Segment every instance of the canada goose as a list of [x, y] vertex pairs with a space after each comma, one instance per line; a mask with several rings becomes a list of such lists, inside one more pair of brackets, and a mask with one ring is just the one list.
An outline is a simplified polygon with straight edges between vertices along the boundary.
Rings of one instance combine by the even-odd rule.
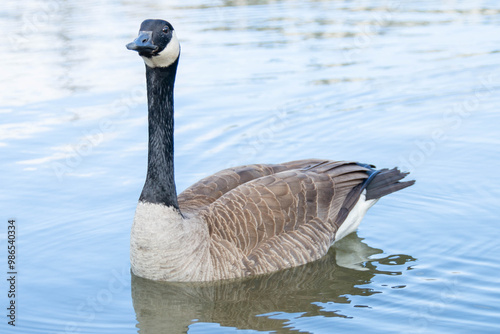
[[180, 54], [180, 46], [174, 29], [169, 22], [162, 20], [145, 20], [141, 25], [138, 37], [127, 45], [127, 49], [137, 51], [146, 64], [149, 134], [147, 177], [137, 207], [131, 234], [131, 265], [134, 274], [144, 278], [163, 281], [206, 281], [236, 278], [273, 272], [282, 269], [301, 265], [322, 258], [335, 241], [356, 230], [367, 210], [381, 197], [412, 185], [414, 181], [398, 182], [408, 174], [394, 169], [373, 170], [374, 166], [354, 162], [311, 159], [275, 164], [255, 164], [226, 169], [199, 181], [177, 196], [174, 178], [173, 143], [174, 82]]

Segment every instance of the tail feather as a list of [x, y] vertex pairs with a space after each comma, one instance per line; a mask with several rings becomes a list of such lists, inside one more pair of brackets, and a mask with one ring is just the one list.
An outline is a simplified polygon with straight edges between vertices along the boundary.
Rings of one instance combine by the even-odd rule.
[[366, 200], [377, 199], [389, 194], [400, 190], [410, 186], [414, 184], [415, 180], [400, 182], [399, 181], [406, 177], [410, 173], [401, 172], [396, 168], [390, 169], [380, 169], [374, 177], [369, 183], [366, 187]]

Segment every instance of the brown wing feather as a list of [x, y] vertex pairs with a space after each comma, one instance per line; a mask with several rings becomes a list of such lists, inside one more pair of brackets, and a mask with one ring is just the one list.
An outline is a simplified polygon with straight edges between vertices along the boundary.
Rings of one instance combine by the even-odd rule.
[[306, 168], [325, 161], [316, 159], [308, 159], [304, 160], [294, 161], [281, 164], [255, 164], [242, 166], [226, 169], [202, 179], [185, 190], [178, 196], [178, 202], [181, 210], [185, 213], [193, 213], [203, 208], [212, 203], [224, 194], [241, 185], [252, 180], [284, 171], [292, 169]]
[[[200, 212], [208, 224], [212, 241], [214, 268], [223, 275], [229, 270], [243, 271], [247, 275], [259, 274], [299, 265], [315, 260], [326, 254], [334, 239], [337, 228], [336, 219], [347, 196], [353, 188], [361, 184], [368, 176], [364, 167], [348, 162], [314, 161], [299, 169], [292, 169], [258, 178], [243, 184], [225, 193]], [[229, 257], [231, 266], [226, 265]], [[219, 257], [223, 252], [225, 257]]]

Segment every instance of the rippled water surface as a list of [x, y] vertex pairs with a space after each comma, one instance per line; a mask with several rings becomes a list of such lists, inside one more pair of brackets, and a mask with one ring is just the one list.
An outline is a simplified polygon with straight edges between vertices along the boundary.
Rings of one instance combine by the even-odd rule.
[[[2, 278], [7, 275], [7, 219], [17, 220], [17, 327], [8, 326], [5, 314], [1, 318], [1, 333], [282, 333], [385, 332], [424, 333], [500, 333], [499, 195], [500, 99], [500, 3], [487, 0], [397, 1], [178, 1], [6, 1], [0, 7], [0, 25], [2, 33], [0, 94], [0, 178]], [[362, 161], [382, 167], [398, 166], [411, 171], [417, 185], [385, 198], [372, 208], [357, 231], [330, 250], [327, 257], [305, 266], [243, 281], [206, 284], [171, 284], [150, 282], [130, 275], [129, 236], [134, 211], [146, 173], [147, 121], [143, 60], [123, 46], [136, 36], [141, 21], [146, 18], [165, 18], [174, 25], [183, 48], [176, 84], [176, 180], [179, 192], [200, 178], [230, 166], [258, 162], [272, 163], [311, 157]], [[8, 306], [6, 278], [1, 279], [2, 310]]]

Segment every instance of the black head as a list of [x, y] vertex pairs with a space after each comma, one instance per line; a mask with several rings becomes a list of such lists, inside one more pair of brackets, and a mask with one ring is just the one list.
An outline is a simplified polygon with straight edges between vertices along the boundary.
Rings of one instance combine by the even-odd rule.
[[173, 27], [170, 23], [164, 20], [152, 19], [147, 19], [141, 25], [138, 37], [132, 42], [126, 45], [127, 49], [137, 51], [149, 67], [167, 67], [176, 61], [179, 56], [180, 50], [180, 46]]

